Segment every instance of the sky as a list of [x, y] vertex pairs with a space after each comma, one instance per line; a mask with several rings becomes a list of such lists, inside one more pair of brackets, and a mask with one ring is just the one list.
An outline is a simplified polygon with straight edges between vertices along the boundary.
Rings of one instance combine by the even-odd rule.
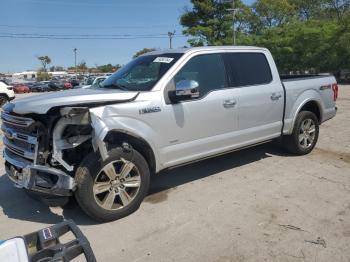
[[[187, 38], [181, 34], [182, 28], [178, 22], [186, 6], [191, 7], [190, 0], [90, 0], [0, 0], [0, 72], [19, 72], [27, 70], [37, 70], [40, 66], [37, 56], [48, 55], [52, 61], [51, 66], [74, 66], [74, 54], [73, 49], [77, 47], [77, 62], [85, 61], [89, 67], [108, 63], [115, 64], [124, 64], [131, 60], [133, 55], [144, 47], [161, 49], [169, 47], [169, 39], [167, 33], [175, 30], [176, 34], [173, 40], [173, 47], [182, 47], [187, 45]], [[38, 36], [58, 35], [66, 39], [54, 39], [12, 38], [17, 36], [27, 37], [34, 34]], [[118, 38], [116, 39], [68, 39], [77, 34], [81, 38], [86, 38], [92, 35], [102, 38]], [[253, 0], [247, 0], [243, 2], [250, 4]]]

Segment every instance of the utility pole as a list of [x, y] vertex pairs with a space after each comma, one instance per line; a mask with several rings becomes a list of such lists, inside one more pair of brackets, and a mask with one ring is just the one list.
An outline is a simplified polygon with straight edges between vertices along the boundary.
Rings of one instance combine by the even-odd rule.
[[232, 21], [233, 37], [233, 45], [236, 45], [236, 37], [235, 22], [235, 16], [237, 11], [239, 11], [239, 9], [237, 8], [235, 8], [235, 0], [232, 0], [232, 8], [228, 9], [227, 10], [227, 11], [232, 12], [232, 17], [233, 23]]
[[176, 31], [175, 30], [172, 32], [168, 32], [169, 40], [169, 44], [171, 50], [172, 48], [172, 39], [174, 36]]
[[75, 48], [73, 49], [75, 60], [75, 72], [77, 75], [77, 50], [79, 49]]

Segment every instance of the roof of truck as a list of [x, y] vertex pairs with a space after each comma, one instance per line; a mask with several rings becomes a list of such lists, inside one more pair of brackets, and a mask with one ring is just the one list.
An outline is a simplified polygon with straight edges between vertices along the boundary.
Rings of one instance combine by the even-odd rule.
[[185, 53], [199, 51], [221, 50], [255, 50], [264, 51], [268, 50], [266, 48], [251, 46], [203, 46], [201, 47], [179, 48], [173, 49], [165, 49], [153, 51], [145, 54], [143, 55], [155, 55], [167, 53]]

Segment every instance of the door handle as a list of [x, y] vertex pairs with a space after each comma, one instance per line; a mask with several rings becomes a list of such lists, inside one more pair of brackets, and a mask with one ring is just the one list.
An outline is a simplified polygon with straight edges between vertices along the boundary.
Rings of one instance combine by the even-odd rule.
[[276, 101], [274, 100], [279, 100], [280, 99], [282, 95], [280, 94], [272, 93], [271, 98], [270, 96], [271, 100]]
[[231, 108], [235, 106], [237, 102], [235, 101], [237, 100], [231, 99], [227, 99], [229, 100], [225, 100], [223, 103], [224, 108]]

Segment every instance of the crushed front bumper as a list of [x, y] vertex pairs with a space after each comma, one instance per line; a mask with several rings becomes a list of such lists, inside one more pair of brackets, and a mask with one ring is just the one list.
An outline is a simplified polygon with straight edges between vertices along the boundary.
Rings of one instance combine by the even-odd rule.
[[46, 166], [40, 165], [35, 165], [31, 162], [27, 161], [5, 149], [3, 153], [5, 161], [5, 167], [8, 178], [13, 181], [16, 187], [23, 188], [40, 193], [55, 196], [70, 196], [75, 188], [75, 182], [73, 178], [62, 171], [57, 169]]

